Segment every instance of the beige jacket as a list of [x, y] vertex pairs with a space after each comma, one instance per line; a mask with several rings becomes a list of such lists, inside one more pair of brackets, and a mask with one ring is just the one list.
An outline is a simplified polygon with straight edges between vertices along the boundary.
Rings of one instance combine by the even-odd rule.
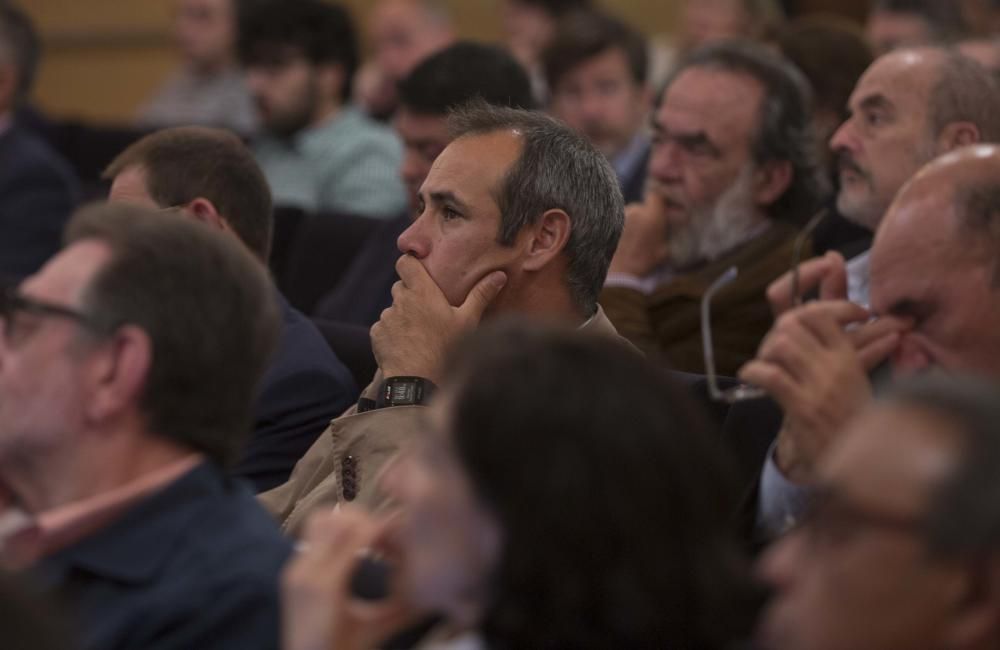
[[[333, 421], [296, 465], [286, 483], [257, 496], [261, 504], [279, 520], [285, 533], [297, 534], [309, 513], [317, 507], [332, 507], [343, 500], [370, 508], [377, 507], [383, 500], [378, 490], [378, 474], [408, 436], [415, 434], [420, 425], [418, 415], [423, 406], [401, 406], [358, 413], [354, 406]], [[583, 330], [599, 335], [618, 338], [618, 333], [599, 307], [596, 315], [583, 326]], [[383, 380], [380, 370], [361, 394], [372, 400]]]

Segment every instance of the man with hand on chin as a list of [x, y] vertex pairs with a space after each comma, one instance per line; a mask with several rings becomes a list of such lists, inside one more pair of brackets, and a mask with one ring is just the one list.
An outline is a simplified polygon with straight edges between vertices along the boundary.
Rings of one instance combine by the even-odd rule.
[[357, 405], [335, 420], [296, 466], [288, 483], [261, 495], [262, 503], [283, 522], [285, 530], [296, 531], [314, 506], [354, 501], [371, 507], [380, 501], [375, 478], [406, 436], [415, 435], [422, 406], [433, 391], [444, 350], [458, 334], [477, 325], [481, 319], [507, 314], [565, 323], [608, 336], [617, 334], [596, 303], [622, 229], [625, 210], [616, 177], [605, 157], [578, 135], [548, 117], [527, 111], [474, 104], [456, 112], [450, 121], [455, 139], [437, 158], [419, 193], [416, 219], [397, 241], [402, 256], [396, 266], [401, 280], [393, 288], [393, 304], [372, 328], [372, 342], [379, 369]]

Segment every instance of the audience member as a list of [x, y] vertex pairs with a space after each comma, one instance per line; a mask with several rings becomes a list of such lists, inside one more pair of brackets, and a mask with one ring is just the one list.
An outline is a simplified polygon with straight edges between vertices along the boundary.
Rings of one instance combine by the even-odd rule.
[[628, 210], [625, 230], [600, 301], [618, 330], [639, 347], [680, 371], [704, 373], [699, 301], [708, 287], [730, 267], [738, 267], [739, 278], [721, 291], [713, 306], [713, 322], [719, 373], [733, 375], [741, 364], [750, 359], [772, 322], [764, 290], [790, 266], [798, 229], [822, 203], [824, 185], [811, 126], [807, 82], [793, 66], [759, 46], [735, 42], [701, 49], [678, 68], [666, 89], [654, 119], [654, 137], [646, 202]]
[[[180, 127], [151, 134], [125, 150], [109, 167], [105, 175], [112, 182], [110, 200], [130, 202], [161, 209], [177, 209], [192, 218], [239, 239], [262, 264], [267, 260], [272, 228], [271, 202], [266, 182], [251, 154], [239, 139], [225, 132], [200, 127]], [[280, 343], [263, 377], [254, 406], [254, 431], [233, 471], [251, 481], [259, 492], [283, 483], [295, 465], [329, 423], [353, 403], [359, 393], [349, 372], [333, 353], [315, 327], [306, 317], [290, 306], [274, 288], [281, 315]], [[177, 250], [176, 255], [183, 257], [185, 251]]]
[[864, 407], [873, 392], [867, 372], [887, 360], [896, 376], [937, 368], [950, 372], [972, 372], [1000, 378], [1000, 339], [997, 334], [1000, 317], [1000, 299], [996, 290], [997, 218], [1000, 213], [1000, 150], [991, 145], [975, 145], [944, 156], [922, 169], [899, 193], [878, 230], [871, 255], [871, 311], [844, 300], [843, 293], [791, 310], [782, 316], [761, 347], [756, 359], [741, 370], [741, 378], [767, 390], [783, 409], [785, 418], [761, 479], [758, 518], [764, 532], [774, 534], [798, 514], [808, 497], [808, 487], [815, 479], [815, 470], [846, 421]]
[[389, 118], [395, 110], [397, 103], [396, 85], [427, 57], [452, 44], [456, 38], [448, 10], [442, 0], [379, 0], [372, 9], [369, 28], [373, 59], [359, 70], [354, 87], [356, 101], [367, 113], [376, 117]]
[[336, 420], [297, 465], [288, 483], [261, 496], [263, 502], [293, 531], [312, 507], [342, 500], [372, 504], [379, 500], [374, 479], [382, 464], [408, 435], [423, 410], [412, 406], [424, 404], [439, 376], [442, 351], [457, 334], [499, 314], [520, 313], [539, 320], [563, 322], [610, 337], [615, 333], [596, 301], [622, 228], [623, 206], [615, 175], [605, 158], [584, 139], [552, 119], [537, 113], [481, 104], [458, 111], [452, 118], [454, 139], [436, 159], [419, 193], [417, 218], [397, 241], [402, 255], [396, 266], [401, 280], [393, 286], [393, 304], [370, 330], [379, 371], [355, 408]]
[[996, 37], [984, 38], [967, 39], [962, 41], [957, 44], [957, 49], [964, 55], [977, 61], [997, 77], [1000, 78], [1000, 40]]
[[4, 299], [0, 348], [0, 478], [9, 507], [22, 510], [29, 523], [3, 540], [4, 561], [26, 568], [36, 583], [71, 611], [77, 648], [275, 648], [278, 638], [277, 576], [290, 548], [244, 486], [225, 477], [222, 470], [241, 450], [255, 387], [277, 337], [278, 311], [265, 269], [241, 245], [190, 221], [135, 206], [101, 205], [81, 212], [67, 225], [66, 248]]
[[235, 48], [237, 29], [237, 0], [173, 0], [174, 16], [173, 32], [181, 59], [181, 65], [139, 111], [139, 125], [153, 128], [169, 126], [198, 125], [225, 127], [247, 136], [256, 130], [258, 121], [255, 106], [235, 59]]
[[937, 376], [901, 386], [848, 427], [819, 467], [811, 513], [798, 530], [777, 543], [764, 560], [761, 573], [775, 586], [777, 595], [767, 614], [761, 635], [764, 647], [780, 650], [865, 650], [870, 649], [923, 650], [938, 648], [986, 649], [1000, 647], [1000, 473], [1000, 393], [994, 385]]
[[67, 163], [31, 131], [15, 121], [15, 113], [30, 93], [40, 57], [39, 39], [29, 18], [12, 3], [4, 2], [0, 4], [0, 279], [20, 279], [38, 270], [59, 248], [61, 230], [74, 208], [78, 194], [77, 182]]
[[280, 2], [266, 2], [246, 11], [240, 26], [239, 53], [248, 75], [248, 83], [260, 107], [265, 133], [256, 143], [255, 152], [270, 184], [276, 205], [296, 206], [308, 212], [343, 213], [389, 219], [405, 207], [405, 192], [397, 176], [401, 155], [400, 144], [390, 130], [372, 121], [349, 102], [358, 56], [355, 33], [349, 15], [342, 7], [319, 0], [287, 0]]
[[407, 189], [409, 210], [381, 227], [368, 237], [336, 288], [320, 301], [315, 311], [318, 318], [370, 327], [392, 303], [391, 287], [399, 278], [395, 270], [395, 262], [399, 255], [397, 238], [411, 223], [418, 207], [419, 191], [434, 161], [451, 140], [446, 114], [478, 97], [490, 104], [528, 109], [534, 106], [530, 83], [524, 69], [502, 48], [461, 41], [431, 56], [416, 67], [398, 86], [399, 106], [392, 125], [405, 146], [400, 175]]
[[964, 35], [967, 30], [959, 4], [953, 1], [929, 0], [874, 0], [868, 19], [866, 30], [870, 44], [877, 55], [882, 55], [897, 48], [948, 43], [956, 40]]
[[[859, 79], [873, 61], [873, 55], [860, 28], [850, 21], [829, 15], [815, 15], [792, 20], [773, 31], [769, 39], [781, 53], [801, 70], [809, 81], [813, 92], [813, 123], [821, 142], [828, 142], [834, 133], [850, 116], [847, 108], [850, 96]], [[867, 228], [847, 220], [834, 209], [829, 209], [826, 216], [813, 232], [813, 247], [816, 255], [834, 249], [851, 256], [870, 247], [872, 232]], [[838, 180], [837, 158], [830, 149], [824, 148], [825, 165], [835, 188]]]
[[646, 123], [651, 107], [651, 92], [647, 84], [647, 48], [645, 40], [639, 33], [615, 18], [599, 12], [584, 12], [563, 20], [552, 41], [542, 54], [543, 69], [549, 89], [549, 112], [584, 135], [610, 160], [617, 175], [626, 204], [642, 200], [650, 151], [650, 143]]
[[592, 0], [503, 0], [502, 6], [503, 10], [502, 20], [508, 49], [527, 71], [532, 82], [536, 99], [543, 104], [548, 92], [541, 60], [542, 54], [555, 35], [560, 21], [566, 16], [575, 12], [589, 9]]
[[[332, 517], [321, 513], [310, 524], [306, 550], [285, 574], [286, 650], [375, 648], [406, 609], [443, 615], [444, 625], [465, 635], [466, 647], [538, 648], [726, 648], [747, 635], [757, 598], [737, 550], [729, 514], [735, 494], [724, 453], [683, 390], [623, 345], [578, 333], [510, 325], [475, 334], [451, 355], [444, 371], [445, 384], [381, 483], [402, 511], [393, 523], [351, 510]], [[397, 577], [398, 592], [373, 607], [352, 599], [346, 588], [360, 552], [383, 547]]]

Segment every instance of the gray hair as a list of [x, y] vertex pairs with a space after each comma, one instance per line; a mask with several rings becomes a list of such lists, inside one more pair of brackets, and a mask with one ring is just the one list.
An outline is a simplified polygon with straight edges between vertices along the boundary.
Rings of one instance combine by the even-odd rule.
[[573, 227], [565, 250], [569, 261], [568, 284], [573, 301], [586, 314], [596, 310], [597, 299], [624, 225], [624, 202], [615, 174], [605, 157], [583, 138], [555, 120], [540, 113], [491, 105], [475, 100], [450, 114], [449, 122], [454, 138], [516, 130], [522, 138], [523, 146], [520, 156], [511, 166], [497, 191], [501, 220], [498, 243], [509, 247], [523, 228], [537, 222], [546, 210], [561, 209], [569, 215]]
[[983, 65], [951, 48], [946, 48], [938, 73], [938, 78], [931, 91], [929, 98], [929, 123], [933, 135], [938, 135], [950, 124], [957, 122], [970, 122], [978, 127], [981, 142], [1000, 142], [1000, 83]]

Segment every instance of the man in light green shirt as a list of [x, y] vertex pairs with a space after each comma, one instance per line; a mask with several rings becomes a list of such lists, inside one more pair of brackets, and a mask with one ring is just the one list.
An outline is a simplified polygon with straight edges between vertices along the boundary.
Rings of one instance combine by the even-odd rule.
[[245, 15], [240, 26], [239, 53], [260, 112], [265, 132], [253, 147], [270, 185], [276, 205], [300, 207], [310, 213], [347, 213], [378, 218], [393, 218], [406, 207], [405, 191], [397, 173], [402, 159], [402, 146], [391, 129], [376, 123], [346, 102], [351, 94], [351, 81], [358, 62], [356, 39], [350, 19], [344, 8], [317, 0], [289, 0], [279, 3], [265, 3]]

